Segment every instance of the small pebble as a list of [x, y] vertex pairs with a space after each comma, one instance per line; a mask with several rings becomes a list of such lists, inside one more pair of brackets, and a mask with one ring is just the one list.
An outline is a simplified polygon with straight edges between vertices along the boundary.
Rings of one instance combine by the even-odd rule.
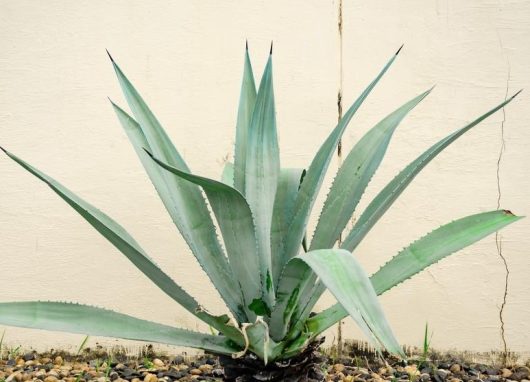
[[196, 369], [191, 369], [190, 372], [191, 375], [201, 375], [202, 373], [203, 372], [199, 369], [195, 368]]

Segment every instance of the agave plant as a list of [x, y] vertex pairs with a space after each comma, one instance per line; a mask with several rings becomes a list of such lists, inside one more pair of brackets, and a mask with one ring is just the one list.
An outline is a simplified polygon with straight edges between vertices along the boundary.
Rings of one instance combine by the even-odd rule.
[[[509, 103], [515, 95], [467, 125], [436, 143], [408, 165], [370, 202], [349, 232], [347, 226], [369, 182], [382, 160], [394, 132], [404, 117], [430, 93], [429, 89], [392, 112], [367, 132], [350, 151], [335, 177], [310, 240], [306, 239], [307, 225], [326, 172], [343, 133], [355, 113], [393, 63], [399, 51], [395, 54], [349, 109], [321, 146], [306, 170], [281, 167], [278, 146], [272, 72], [272, 50], [257, 91], [247, 46], [236, 127], [234, 163], [227, 165], [220, 181], [193, 174], [150, 109], [114, 60], [111, 60], [132, 115], [112, 102], [112, 107], [169, 214], [199, 263], [226, 304], [228, 315], [214, 316], [161, 269], [154, 262], [122, 226], [52, 178], [8, 151], [2, 150], [13, 160], [45, 183], [119, 250], [146, 276], [164, 292], [197, 318], [218, 331], [219, 335], [203, 334], [148, 321], [100, 308], [63, 302], [0, 302], [0, 324], [165, 343], [197, 348], [225, 356], [249, 357], [263, 364], [286, 366], [290, 361], [314, 346], [322, 332], [349, 314], [374, 346], [399, 356], [404, 355], [389, 326], [377, 297], [434, 263], [519, 219], [507, 210], [495, 210], [458, 219], [431, 232], [405, 248], [369, 277], [352, 253], [370, 230], [421, 170], [445, 148], [470, 129]], [[336, 298], [337, 304], [317, 314], [311, 314], [316, 303], [327, 287]], [[221, 244], [214, 222], [214, 216], [221, 234]]]

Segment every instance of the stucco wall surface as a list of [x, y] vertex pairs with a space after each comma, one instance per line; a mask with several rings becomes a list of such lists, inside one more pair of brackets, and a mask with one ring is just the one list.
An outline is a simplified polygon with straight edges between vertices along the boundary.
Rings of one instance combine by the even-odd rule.
[[[400, 170], [429, 146], [502, 101], [506, 96], [530, 85], [530, 2], [522, 0], [500, 1], [466, 0], [344, 1], [46, 1], [0, 0], [0, 144], [51, 175], [120, 222], [164, 269], [214, 313], [223, 313], [222, 305], [167, 215], [105, 97], [126, 106], [104, 48], [108, 48], [153, 109], [195, 173], [218, 178], [225, 161], [232, 158], [235, 121], [245, 42], [248, 38], [258, 78], [267, 58], [270, 40], [274, 40], [275, 87], [282, 162], [284, 167], [305, 167], [337, 121], [337, 95], [340, 90], [345, 109], [402, 43], [406, 46], [396, 63], [355, 117], [342, 140], [344, 154], [374, 124], [405, 101], [436, 84], [434, 92], [399, 126], [383, 163], [362, 200], [359, 211]], [[27, 300], [63, 300], [98, 305], [154, 321], [195, 329], [208, 330], [161, 292], [55, 194], [7, 158], [0, 157], [0, 234], [1, 274], [0, 301]], [[433, 347], [480, 351], [503, 350], [500, 310], [503, 305], [504, 338], [510, 350], [530, 353], [530, 219], [525, 219], [500, 232], [501, 252], [509, 268], [507, 295], [504, 299], [506, 270], [493, 235], [443, 261], [381, 297], [383, 305], [400, 343], [420, 345], [426, 321], [434, 332]], [[530, 91], [525, 91], [517, 100], [454, 143], [421, 173], [359, 247], [356, 255], [370, 273], [410, 242], [449, 220], [502, 206], [520, 215], [530, 215]], [[41, 348], [78, 345], [83, 336], [6, 327], [6, 342]], [[345, 321], [345, 338], [362, 338], [350, 320]], [[328, 295], [317, 306], [323, 309], [335, 301]], [[336, 171], [340, 159], [336, 158], [329, 173]], [[335, 328], [326, 335], [331, 341], [337, 332]]]

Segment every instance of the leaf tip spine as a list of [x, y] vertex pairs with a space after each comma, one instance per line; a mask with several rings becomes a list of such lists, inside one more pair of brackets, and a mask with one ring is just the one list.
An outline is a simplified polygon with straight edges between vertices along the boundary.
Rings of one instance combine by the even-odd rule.
[[273, 51], [273, 41], [271, 41], [270, 49], [270, 53], [268, 54], [272, 55]]
[[113, 58], [108, 50], [109, 49], [106, 49], [107, 55], [108, 55], [110, 59], [113, 64], [116, 64]]
[[397, 56], [400, 52], [404, 46], [404, 44], [402, 44], [395, 54]]

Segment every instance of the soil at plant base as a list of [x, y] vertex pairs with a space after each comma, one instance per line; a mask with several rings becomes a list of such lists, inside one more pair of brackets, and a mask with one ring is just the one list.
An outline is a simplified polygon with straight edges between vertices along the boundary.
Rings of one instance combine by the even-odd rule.
[[[10, 358], [0, 360], [0, 382], [21, 382], [25, 381], [42, 382], [86, 382], [90, 381], [105, 382], [160, 382], [183, 381], [223, 381], [224, 373], [217, 357], [207, 355], [191, 357], [186, 355], [169, 356], [146, 351], [142, 355], [131, 357], [117, 351], [108, 352], [102, 349], [96, 349], [77, 356], [57, 351], [39, 354], [34, 352], [17, 355], [11, 354]], [[491, 363], [477, 363], [467, 358], [449, 354], [432, 356], [426, 360], [420, 356], [414, 356], [406, 362], [387, 358], [383, 359], [371, 354], [366, 354], [358, 349], [344, 351], [348, 355], [338, 359], [329, 353], [320, 366], [325, 381], [376, 382], [390, 381], [397, 382], [530, 382], [530, 364], [523, 365], [514, 363], [507, 368]]]

